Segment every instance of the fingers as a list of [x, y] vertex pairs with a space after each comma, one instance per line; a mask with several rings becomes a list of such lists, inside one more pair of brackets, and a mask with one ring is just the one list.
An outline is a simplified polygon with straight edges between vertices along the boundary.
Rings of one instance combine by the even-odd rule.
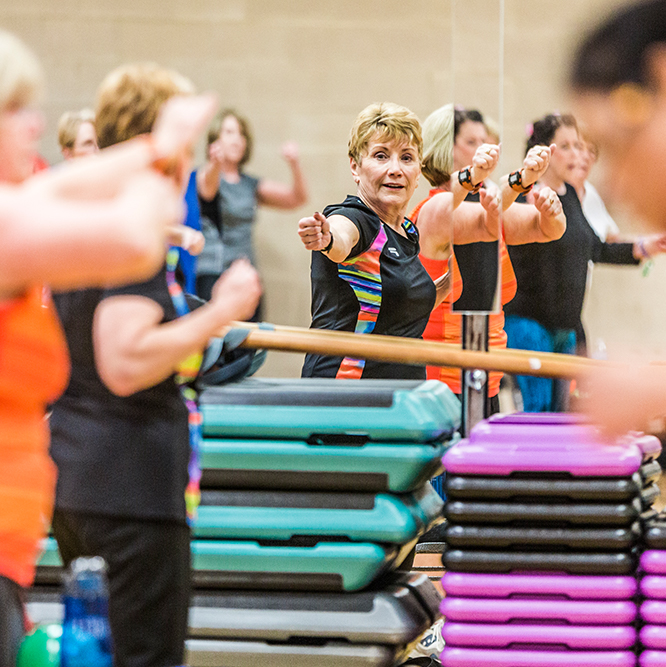
[[546, 215], [549, 217], [554, 217], [559, 215], [562, 211], [562, 205], [560, 200], [556, 193], [551, 189], [546, 186], [535, 194], [534, 204], [542, 215]]
[[548, 147], [539, 145], [531, 148], [528, 152], [524, 160], [523, 166], [525, 170], [533, 171], [542, 174], [548, 167], [551, 156], [551, 147]]
[[473, 160], [473, 167], [491, 171], [495, 167], [499, 159], [500, 149], [498, 145], [490, 144], [482, 144], [476, 151]]
[[323, 214], [316, 212], [313, 216], [309, 216], [299, 220], [298, 229], [298, 233], [304, 246], [309, 250], [319, 250], [326, 247], [329, 240], [330, 225]]

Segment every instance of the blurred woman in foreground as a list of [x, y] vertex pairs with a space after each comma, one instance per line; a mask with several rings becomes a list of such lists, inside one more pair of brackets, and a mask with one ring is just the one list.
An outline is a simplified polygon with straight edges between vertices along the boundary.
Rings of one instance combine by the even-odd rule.
[[0, 338], [3, 344], [0, 359], [0, 666], [14, 667], [24, 624], [21, 588], [31, 585], [40, 542], [50, 519], [55, 481], [55, 469], [47, 454], [48, 426], [44, 419], [46, 407], [64, 388], [68, 373], [66, 346], [46, 286], [63, 289], [86, 285], [116, 284], [145, 278], [157, 269], [163, 259], [166, 228], [178, 223], [183, 214], [179, 194], [171, 182], [152, 168], [155, 160], [170, 159], [188, 148], [208, 118], [208, 111], [195, 104], [166, 110], [152, 137], [135, 141], [94, 157], [31, 177], [43, 124], [41, 113], [34, 108], [42, 86], [42, 71], [34, 55], [15, 36], [0, 30]]
[[[570, 82], [575, 98], [576, 112], [604, 153], [606, 172], [617, 200], [630, 205], [651, 231], [666, 232], [666, 80], [666, 0], [649, 0], [617, 11], [587, 36], [578, 48], [570, 75]], [[585, 406], [610, 432], [621, 432], [629, 428], [645, 428], [651, 419], [666, 414], [666, 372], [663, 365], [641, 366], [634, 362], [600, 372], [589, 378], [586, 387], [590, 397]]]

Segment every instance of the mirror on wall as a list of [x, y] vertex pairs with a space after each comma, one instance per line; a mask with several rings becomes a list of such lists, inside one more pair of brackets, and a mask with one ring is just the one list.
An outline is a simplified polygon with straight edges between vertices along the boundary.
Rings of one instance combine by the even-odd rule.
[[[470, 165], [476, 149], [482, 143], [499, 143], [503, 119], [503, 0], [451, 0], [452, 30], [451, 70], [452, 74], [452, 97], [455, 107], [455, 138], [453, 151], [454, 171]], [[453, 235], [455, 271], [460, 278], [454, 285], [452, 309], [459, 312], [476, 313], [496, 312], [501, 308], [500, 291], [500, 249], [498, 240], [469, 242], [461, 235], [475, 232], [467, 228]], [[498, 239], [501, 226], [501, 215], [488, 224], [487, 235]], [[465, 203], [478, 203], [481, 195], [469, 193]], [[501, 174], [498, 166], [488, 180], [496, 184]]]

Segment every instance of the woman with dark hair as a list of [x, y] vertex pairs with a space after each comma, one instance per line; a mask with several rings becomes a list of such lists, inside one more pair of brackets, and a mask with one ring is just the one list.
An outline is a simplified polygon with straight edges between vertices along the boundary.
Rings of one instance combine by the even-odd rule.
[[[666, 0], [649, 0], [616, 11], [586, 37], [577, 50], [570, 75], [570, 83], [575, 96], [576, 113], [585, 124], [591, 137], [603, 151], [606, 174], [613, 186], [613, 197], [631, 207], [652, 231], [666, 232]], [[641, 366], [633, 362], [618, 370], [604, 370], [591, 379], [587, 387], [590, 397], [588, 409], [611, 432], [621, 432], [631, 428], [646, 428], [650, 419], [666, 414], [666, 375], [662, 366]]]
[[[581, 318], [589, 261], [613, 264], [637, 265], [643, 260], [666, 250], [666, 237], [647, 237], [632, 243], [606, 243], [601, 241], [585, 218], [575, 189], [570, 183], [578, 166], [581, 143], [575, 118], [570, 115], [550, 114], [535, 122], [527, 144], [526, 152], [536, 145], [555, 145], [548, 168], [535, 187], [548, 186], [558, 194], [567, 220], [567, 229], [559, 240], [544, 244], [532, 244], [508, 247], [517, 282], [516, 297], [505, 306], [508, 348], [573, 354], [576, 346], [576, 330]], [[522, 396], [524, 410], [530, 412], [566, 410], [568, 404], [569, 382], [519, 375], [517, 379]]]
[[296, 209], [307, 201], [307, 186], [301, 169], [297, 144], [286, 142], [282, 147], [282, 154], [290, 169], [292, 178], [291, 184], [280, 183], [269, 179], [259, 179], [246, 174], [243, 168], [252, 156], [253, 138], [248, 121], [231, 108], [219, 112], [208, 130], [208, 160], [197, 172], [197, 188], [201, 204], [201, 222], [206, 242], [204, 250], [197, 260], [197, 295], [206, 300], [210, 299], [212, 287], [219, 276], [237, 259], [245, 257], [255, 265], [252, 233], [258, 206], [265, 206], [286, 210]]

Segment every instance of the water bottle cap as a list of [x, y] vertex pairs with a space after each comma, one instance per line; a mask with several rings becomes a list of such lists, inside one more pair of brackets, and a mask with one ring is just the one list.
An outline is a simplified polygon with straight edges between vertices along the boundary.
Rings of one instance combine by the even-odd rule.
[[107, 565], [104, 559], [98, 555], [93, 557], [80, 557], [71, 562], [70, 566], [71, 572], [75, 575], [84, 572], [97, 572], [106, 573], [107, 569]]

